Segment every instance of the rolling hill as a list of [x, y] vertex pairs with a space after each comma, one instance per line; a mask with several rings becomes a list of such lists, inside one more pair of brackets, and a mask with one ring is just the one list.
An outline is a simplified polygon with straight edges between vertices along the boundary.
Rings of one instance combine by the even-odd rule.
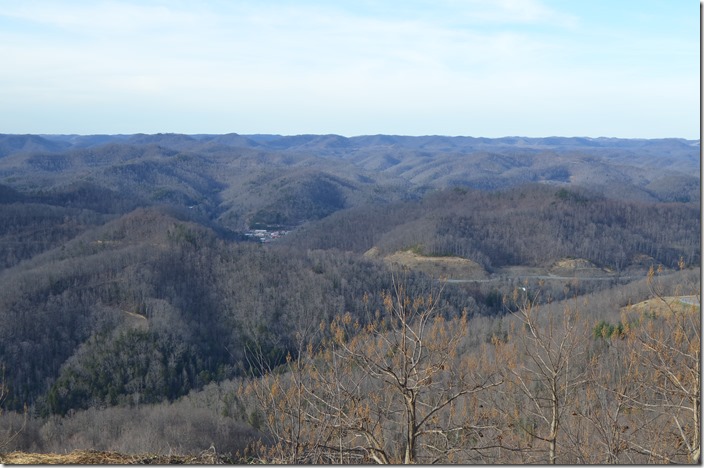
[[[409, 280], [420, 288], [438, 276], [468, 273], [482, 279], [516, 267], [550, 269], [566, 259], [583, 259], [595, 269], [644, 272], [651, 263], [674, 269], [681, 257], [688, 265], [700, 262], [699, 142], [680, 140], [632, 140], [576, 138], [504, 138], [306, 135], [0, 135], [0, 278], [5, 288], [0, 292], [0, 362], [15, 363], [6, 375], [14, 394], [6, 404], [16, 409], [27, 401], [40, 415], [61, 414], [98, 404], [108, 406], [171, 400], [213, 382], [239, 375], [247, 370], [246, 350], [256, 346], [274, 366], [295, 350], [296, 333], [308, 333], [340, 310], [362, 315], [364, 294], [389, 287], [391, 269], [409, 267]], [[514, 287], [511, 278], [484, 286], [457, 285], [446, 292], [449, 314], [465, 308], [473, 315], [502, 314], [500, 297]], [[249, 229], [290, 229], [285, 239], [263, 246], [244, 235]], [[555, 286], [554, 297], [589, 292], [598, 286], [577, 286], [564, 290]]]

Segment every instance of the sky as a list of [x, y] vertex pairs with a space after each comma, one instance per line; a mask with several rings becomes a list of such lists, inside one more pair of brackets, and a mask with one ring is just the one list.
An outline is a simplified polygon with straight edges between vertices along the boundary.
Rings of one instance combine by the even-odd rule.
[[415, 135], [460, 135], [480, 137], [525, 136], [530, 137], [563, 136], [700, 139], [700, 0], [138, 0], [0, 0], [0, 133], [76, 134], [187, 133], [337, 134], [347, 136], [378, 134]]

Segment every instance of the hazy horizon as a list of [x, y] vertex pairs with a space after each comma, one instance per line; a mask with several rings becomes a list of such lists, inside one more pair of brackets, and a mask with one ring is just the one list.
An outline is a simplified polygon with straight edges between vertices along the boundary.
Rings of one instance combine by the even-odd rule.
[[245, 133], [234, 131], [229, 131], [221, 133], [205, 132], [192, 133], [166, 131], [162, 132], [106, 133], [6, 133], [6, 135], [34, 135], [42, 137], [64, 137], [77, 136], [82, 137], [102, 135], [107, 136], [123, 136], [146, 135], [154, 136], [159, 135], [182, 135], [192, 137], [222, 135], [259, 136], [276, 136], [285, 137], [308, 136], [339, 136], [345, 138], [353, 138], [377, 136], [407, 137], [416, 138], [430, 137], [453, 138], [496, 139], [516, 138], [537, 139], [560, 138], [568, 139], [577, 138], [596, 140], [602, 139], [635, 140], [682, 140], [699, 142], [700, 138], [690, 138], [671, 136], [656, 137], [650, 138], [607, 136], [569, 135], [540, 135], [536, 136], [518, 135], [506, 135], [490, 137], [480, 135], [458, 134], [422, 134], [402, 134], [372, 133], [347, 135], [339, 133], [292, 133], [288, 134], [260, 132], [252, 133]]
[[230, 2], [37, 0], [21, 2], [0, 1], [0, 58], [5, 64], [0, 89], [0, 133], [31, 134], [237, 133], [241, 134], [436, 135], [467, 135], [496, 138], [512, 135], [541, 138], [549, 135], [655, 139], [660, 138], [700, 138], [700, 1], [624, 0], [494, 0], [381, 2], [357, 1], [234, 1]]

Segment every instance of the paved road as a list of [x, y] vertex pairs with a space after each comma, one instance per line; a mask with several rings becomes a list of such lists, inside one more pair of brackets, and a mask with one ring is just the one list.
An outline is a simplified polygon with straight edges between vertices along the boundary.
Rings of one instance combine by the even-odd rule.
[[531, 279], [560, 280], [599, 281], [628, 280], [632, 280], [644, 278], [644, 275], [634, 276], [610, 276], [588, 277], [560, 276], [554, 275], [518, 275], [520, 276], [506, 277], [495, 277], [487, 279], [447, 279], [443, 282], [450, 283], [468, 283], [475, 282], [480, 283], [500, 281], [511, 279]]
[[701, 306], [701, 304], [700, 299], [694, 296], [689, 296], [691, 297], [684, 297], [680, 298], [680, 302], [688, 305], [692, 305]]

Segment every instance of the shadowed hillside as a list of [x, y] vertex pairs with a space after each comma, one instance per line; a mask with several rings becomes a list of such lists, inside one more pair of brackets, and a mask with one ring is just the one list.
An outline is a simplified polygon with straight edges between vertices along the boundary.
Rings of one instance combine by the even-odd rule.
[[[664, 308], [627, 307], [653, 298], [653, 277], [660, 279], [667, 298], [695, 297], [701, 252], [699, 143], [685, 140], [627, 140], [600, 138], [504, 138], [306, 135], [231, 135], [0, 135], [0, 418], [0, 449], [53, 452], [90, 448], [106, 453], [200, 453], [213, 444], [227, 453], [268, 458], [275, 436], [267, 402], [256, 400], [257, 385], [285, 384], [295, 364], [308, 382], [321, 377], [314, 366], [326, 363], [328, 346], [355, 342], [364, 350], [375, 350], [403, 318], [381, 318], [400, 283], [415, 308], [434, 296], [432, 326], [438, 338], [452, 330], [466, 333], [460, 346], [441, 354], [457, 359], [486, 359], [517, 343], [507, 337], [522, 329], [513, 322], [520, 307], [568, 308], [588, 301], [581, 328], [588, 335], [599, 324], [586, 348], [597, 357], [613, 349], [598, 340], [627, 329], [621, 315], [639, 313], [651, 321], [671, 319]], [[501, 413], [484, 414], [475, 400], [463, 400], [461, 411], [477, 410], [509, 434], [518, 454], [532, 453], [532, 442], [517, 434], [513, 410], [526, 404], [507, 390]], [[451, 440], [470, 446], [494, 432], [475, 428]], [[350, 460], [371, 460], [354, 448], [345, 455]], [[520, 352], [506, 352], [507, 365], [488, 368], [503, 371]], [[432, 385], [460, 381], [441, 373]], [[393, 361], [399, 347], [378, 352]], [[151, 462], [166, 458], [132, 458], [121, 460]], [[374, 402], [393, 396], [380, 390]], [[340, 401], [372, 401], [347, 395]], [[638, 433], [632, 440], [647, 440], [652, 437]], [[501, 385], [493, 373], [488, 386]], [[378, 420], [394, 420], [394, 410]], [[491, 344], [491, 353], [475, 354]], [[384, 434], [399, 434], [386, 425]]]

